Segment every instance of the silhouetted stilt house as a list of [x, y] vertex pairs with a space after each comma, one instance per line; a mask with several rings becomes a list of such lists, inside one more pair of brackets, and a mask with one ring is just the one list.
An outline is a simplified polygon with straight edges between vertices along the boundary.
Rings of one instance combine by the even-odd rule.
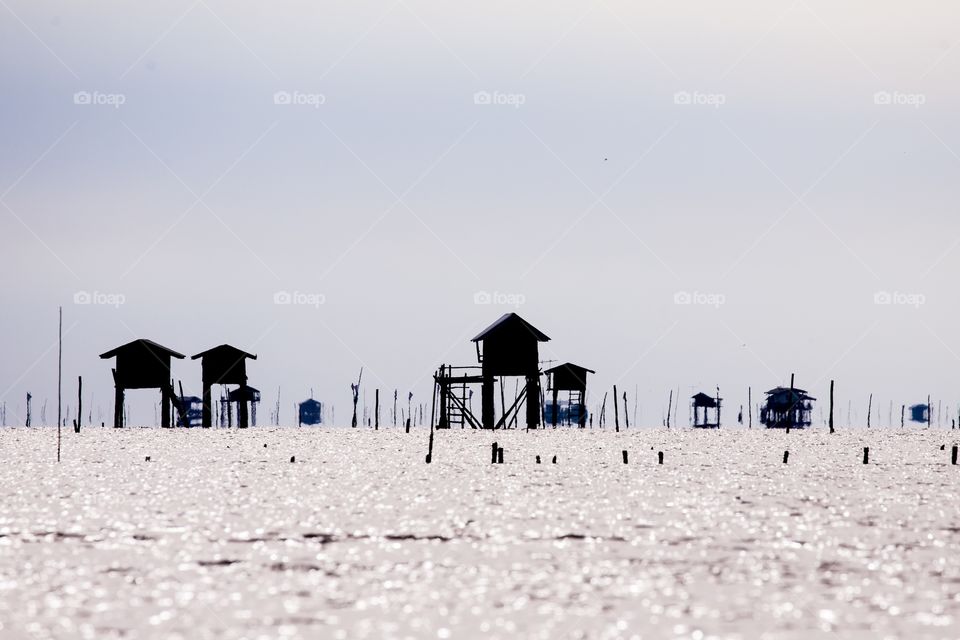
[[[515, 313], [507, 313], [471, 340], [476, 344], [478, 359], [481, 365], [481, 423], [484, 428], [506, 425], [512, 412], [518, 411], [521, 402], [526, 401], [526, 425], [528, 429], [539, 427], [541, 402], [539, 378], [540, 374], [538, 345], [551, 339]], [[495, 396], [494, 383], [498, 377], [515, 376], [524, 378], [525, 382], [510, 408], [501, 417], [499, 423], [495, 423]]]
[[228, 427], [233, 425], [231, 424], [233, 412], [229, 407], [236, 404], [236, 413], [238, 417], [238, 428], [247, 428], [249, 423], [256, 427], [256, 406], [260, 399], [260, 391], [247, 385], [243, 385], [228, 392], [225, 398], [220, 401], [227, 404]]
[[930, 414], [929, 406], [926, 404], [916, 404], [909, 407], [910, 415], [910, 420], [913, 422], [926, 424], [929, 422]]
[[[719, 428], [722, 399], [719, 396], [713, 397], [701, 392], [692, 397], [693, 422], [692, 426], [695, 428]], [[712, 411], [712, 420], [711, 417], [711, 409]]]
[[[246, 359], [257, 359], [257, 355], [248, 353], [230, 345], [223, 344], [194, 355], [191, 359], [201, 359], [203, 395], [203, 406], [202, 427], [208, 428], [212, 426], [211, 386], [215, 384], [226, 385], [238, 385], [241, 390], [247, 385]], [[239, 402], [238, 409], [238, 423], [241, 428], [247, 427], [247, 407], [246, 402]], [[259, 401], [259, 392], [257, 392], [257, 401]]]
[[[595, 374], [595, 371], [570, 363], [565, 363], [544, 371], [548, 378], [548, 391], [552, 396], [552, 401], [544, 406], [544, 421], [553, 425], [576, 422], [581, 428], [586, 426], [587, 414], [585, 401], [586, 397], [586, 391], [587, 373]], [[558, 397], [560, 390], [568, 393], [565, 411], [559, 406]]]
[[170, 405], [174, 405], [179, 411], [181, 408], [173, 388], [171, 374], [171, 358], [182, 359], [186, 356], [146, 339], [138, 339], [101, 354], [100, 359], [116, 358], [116, 364], [112, 371], [115, 384], [115, 400], [114, 427], [122, 427], [125, 389], [159, 389], [161, 393], [161, 427], [170, 427]]
[[[177, 420], [177, 426], [184, 427], [200, 427], [202, 424], [202, 398], [195, 396], [186, 396], [179, 399], [182, 410]], [[187, 421], [184, 425], [184, 417]]]
[[323, 405], [320, 401], [310, 398], [298, 404], [298, 425], [315, 425], [323, 423], [324, 416]]
[[761, 409], [760, 421], [768, 428], [802, 428], [812, 425], [812, 415], [813, 403], [816, 399], [811, 396], [803, 389], [778, 387], [766, 392], [767, 397], [764, 405]]
[[[474, 428], [494, 429], [509, 425], [511, 420], [519, 411], [519, 407], [526, 401], [526, 427], [533, 428], [539, 427], [542, 402], [539, 380], [540, 374], [538, 344], [551, 339], [514, 313], [507, 313], [471, 340], [476, 346], [479, 366], [457, 367], [442, 365], [434, 377], [439, 396], [439, 428], [449, 428], [455, 424], [469, 424]], [[503, 377], [516, 376], [524, 378], [524, 383], [508, 408], [504, 394]], [[468, 385], [481, 384], [481, 420], [477, 420], [468, 406], [470, 396]], [[496, 420], [496, 395], [495, 384], [500, 381], [501, 418]]]

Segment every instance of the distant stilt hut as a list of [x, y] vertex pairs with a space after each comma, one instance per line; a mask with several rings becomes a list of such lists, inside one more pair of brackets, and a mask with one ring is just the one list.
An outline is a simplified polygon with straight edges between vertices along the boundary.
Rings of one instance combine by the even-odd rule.
[[[693, 423], [691, 425], [695, 428], [719, 428], [720, 424], [720, 412], [722, 399], [718, 397], [712, 397], [702, 392], [692, 396]], [[710, 410], [713, 410], [711, 416]]]
[[924, 403], [925, 404], [916, 404], [909, 407], [911, 422], [926, 424], [929, 422], [930, 413], [930, 409], [928, 405]]
[[[227, 344], [222, 344], [192, 356], [192, 360], [201, 359], [203, 395], [203, 407], [202, 426], [209, 429], [212, 425], [211, 388], [214, 384], [239, 386], [237, 400], [228, 397], [228, 402], [238, 402], [238, 426], [245, 429], [248, 425], [247, 402], [251, 402], [252, 394], [242, 391], [247, 385], [246, 359], [256, 360], [258, 356], [246, 352]], [[256, 401], [259, 401], [259, 391], [256, 391]], [[247, 400], [238, 401], [241, 395]], [[235, 394], [231, 390], [230, 395]]]
[[116, 357], [116, 366], [112, 371], [115, 384], [115, 398], [114, 427], [123, 427], [125, 389], [159, 389], [161, 393], [161, 426], [165, 428], [170, 427], [170, 405], [182, 410], [172, 385], [171, 370], [171, 358], [183, 359], [185, 356], [150, 340], [138, 339], [99, 355], [102, 360]]
[[[481, 426], [490, 429], [506, 425], [511, 412], [518, 409], [521, 402], [526, 401], [526, 425], [529, 430], [540, 425], [540, 377], [538, 344], [551, 339], [515, 313], [507, 313], [471, 340], [476, 344], [478, 359], [482, 367], [481, 398]], [[499, 425], [495, 419], [495, 395], [494, 384], [496, 376], [517, 376], [525, 378], [525, 383], [510, 409], [501, 417]]]
[[[226, 399], [221, 401], [236, 405], [237, 409], [238, 423], [238, 428], [248, 428], [248, 415], [250, 419], [249, 423], [256, 427], [256, 407], [260, 400], [260, 391], [248, 385], [244, 385], [232, 390], [228, 392]], [[233, 415], [229, 410], [227, 415]]]
[[[548, 377], [548, 391], [552, 396], [552, 402], [545, 403], [543, 410], [544, 422], [552, 425], [577, 423], [580, 428], [586, 427], [587, 413], [585, 405], [587, 373], [595, 374], [595, 371], [570, 363], [565, 363], [548, 369], [544, 372]], [[558, 394], [561, 390], [568, 392], [565, 407], [561, 407], [558, 402]]]
[[778, 387], [766, 392], [767, 397], [764, 405], [761, 409], [760, 421], [768, 428], [803, 428], [812, 425], [812, 415], [813, 403], [816, 399], [811, 396], [803, 389]]
[[[180, 414], [177, 420], [177, 426], [184, 427], [200, 427], [202, 424], [202, 398], [195, 396], [186, 396], [179, 399], [183, 410]], [[185, 417], [186, 423], [183, 422]]]
[[303, 425], [315, 425], [322, 424], [324, 420], [324, 408], [322, 403], [312, 398], [310, 398], [298, 404], [298, 426]]

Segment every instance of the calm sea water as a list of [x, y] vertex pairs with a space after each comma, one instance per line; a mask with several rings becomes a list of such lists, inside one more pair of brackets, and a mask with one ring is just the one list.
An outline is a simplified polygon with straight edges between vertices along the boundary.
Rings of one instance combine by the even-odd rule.
[[[256, 428], [246, 430], [86, 429], [79, 435], [63, 432], [63, 463], [55, 464], [56, 432], [50, 429], [0, 428], [0, 638], [385, 638], [533, 637], [538, 638], [806, 638], [829, 634], [852, 638], [960, 638], [960, 467], [949, 463], [960, 430], [782, 431], [632, 429], [628, 431], [559, 429], [537, 432], [438, 431], [433, 464], [425, 465], [426, 430]], [[504, 447], [504, 465], [490, 465], [492, 441]], [[862, 464], [864, 446], [870, 447], [870, 464]]]

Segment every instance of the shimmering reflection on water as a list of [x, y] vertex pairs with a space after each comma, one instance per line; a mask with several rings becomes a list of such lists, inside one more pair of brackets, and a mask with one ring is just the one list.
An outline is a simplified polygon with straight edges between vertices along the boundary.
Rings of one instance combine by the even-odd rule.
[[[63, 464], [55, 465], [55, 433], [45, 429], [0, 429], [0, 638], [170, 637], [193, 638], [569, 637], [804, 638], [829, 632], [845, 637], [960, 638], [960, 466], [950, 466], [951, 431], [798, 432], [653, 430], [479, 433], [455, 431], [438, 435], [433, 465], [424, 465], [426, 434], [391, 430], [252, 429], [245, 431], [93, 428], [65, 435]], [[489, 465], [489, 447], [494, 438], [505, 448], [505, 465]], [[862, 446], [870, 446], [870, 465], [861, 465]], [[621, 449], [630, 450], [630, 465], [621, 463]], [[665, 451], [665, 465], [656, 465], [656, 451]]]

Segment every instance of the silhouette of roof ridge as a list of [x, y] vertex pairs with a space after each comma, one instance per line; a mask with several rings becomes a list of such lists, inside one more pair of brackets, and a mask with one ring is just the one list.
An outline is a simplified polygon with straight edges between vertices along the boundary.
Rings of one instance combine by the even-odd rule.
[[519, 323], [534, 335], [538, 341], [543, 342], [548, 341], [551, 339], [516, 313], [511, 312], [505, 314], [485, 329], [478, 335], [471, 339], [473, 343], [484, 339], [489, 334], [500, 329], [508, 323]]
[[243, 350], [228, 344], [224, 343], [211, 348], [191, 356], [192, 361], [218, 350], [225, 349], [242, 354], [246, 357], [256, 360], [257, 358], [256, 354], [252, 354]]
[[147, 347], [152, 350], [165, 352], [174, 357], [180, 359], [185, 359], [184, 355], [151, 340], [142, 338], [131, 341], [99, 355], [100, 359], [108, 359], [114, 357], [121, 351], [139, 344]]
[[565, 368], [574, 369], [585, 371], [593, 374], [597, 373], [594, 370], [578, 365], [568, 362], [561, 364], [545, 370], [544, 373], [550, 373], [559, 369]]

